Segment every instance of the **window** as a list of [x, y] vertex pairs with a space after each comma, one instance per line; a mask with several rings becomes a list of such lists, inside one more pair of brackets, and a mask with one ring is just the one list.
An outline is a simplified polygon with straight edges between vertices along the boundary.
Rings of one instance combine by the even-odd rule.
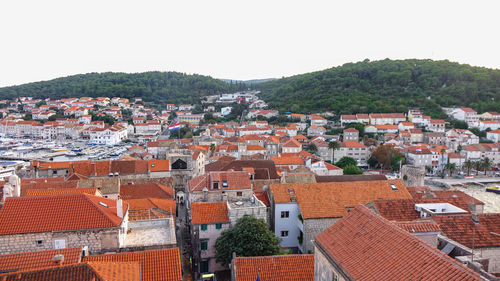
[[281, 231], [281, 237], [287, 237], [288, 235], [288, 231]]
[[336, 273], [332, 273], [332, 281], [338, 281], [339, 279], [337, 274]]
[[63, 239], [56, 239], [58, 240], [54, 240], [54, 249], [61, 249], [66, 248], [66, 241]]
[[204, 240], [206, 241], [200, 241], [200, 246], [201, 250], [207, 250], [208, 248], [208, 241]]
[[281, 218], [288, 218], [289, 216], [289, 211], [282, 211], [281, 214]]
[[222, 228], [222, 224], [221, 223], [217, 223], [216, 225], [216, 229], [221, 229]]
[[223, 180], [222, 183], [222, 187], [227, 188], [228, 186], [228, 182], [225, 180]]
[[209, 261], [207, 260], [203, 260], [201, 261], [200, 262], [200, 273], [205, 273], [209, 272]]
[[207, 230], [207, 224], [202, 224], [201, 227], [202, 232], [203, 231]]
[[57, 173], [57, 171], [55, 169], [52, 173], [54, 174], [52, 175], [56, 175]]
[[43, 240], [37, 240], [36, 243], [37, 246], [39, 247], [43, 246]]
[[218, 189], [219, 187], [219, 183], [218, 182], [214, 182], [213, 185], [213, 189]]
[[237, 196], [240, 197], [242, 196], [242, 192], [237, 192]]

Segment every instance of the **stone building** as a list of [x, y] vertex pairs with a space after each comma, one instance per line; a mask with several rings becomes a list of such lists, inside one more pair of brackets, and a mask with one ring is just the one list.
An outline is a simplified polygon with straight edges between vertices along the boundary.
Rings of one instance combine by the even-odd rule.
[[6, 199], [0, 213], [0, 254], [83, 246], [87, 246], [90, 253], [99, 253], [107, 251], [115, 251], [124, 245], [128, 227], [128, 208], [122, 204], [122, 200], [114, 200], [86, 194], [47, 196], [33, 197], [11, 197]]

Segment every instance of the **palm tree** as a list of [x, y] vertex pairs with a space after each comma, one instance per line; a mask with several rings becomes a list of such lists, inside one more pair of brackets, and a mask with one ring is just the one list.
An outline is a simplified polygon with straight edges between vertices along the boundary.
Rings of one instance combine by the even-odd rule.
[[470, 170], [474, 167], [474, 162], [470, 161], [472, 160], [468, 160], [464, 162], [463, 165], [467, 170], [467, 176], [471, 175], [470, 174]]
[[492, 164], [491, 160], [487, 157], [485, 158], [481, 161], [481, 165], [484, 170], [484, 174], [486, 175], [487, 171], [491, 168]]
[[478, 175], [478, 171], [483, 167], [482, 162], [483, 161], [475, 161], [473, 162], [474, 166], [475, 170], [476, 168], [476, 176]]
[[446, 164], [446, 168], [450, 173], [450, 177], [454, 176], [453, 175], [453, 173], [456, 169], [456, 164], [454, 163], [448, 163]]
[[340, 148], [340, 144], [338, 142], [334, 141], [330, 142], [329, 141], [328, 147], [331, 151], [331, 162], [333, 165], [334, 161], [334, 150], [338, 149]]
[[314, 143], [310, 143], [308, 147], [308, 151], [313, 154], [314, 154], [318, 151], [317, 147]]

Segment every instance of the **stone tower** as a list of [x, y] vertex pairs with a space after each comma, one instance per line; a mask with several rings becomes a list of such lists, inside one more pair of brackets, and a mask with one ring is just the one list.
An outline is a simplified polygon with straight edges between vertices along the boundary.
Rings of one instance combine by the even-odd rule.
[[425, 167], [422, 166], [420, 167], [409, 165], [404, 165], [402, 166], [401, 175], [402, 179], [405, 186], [424, 186], [425, 171]]

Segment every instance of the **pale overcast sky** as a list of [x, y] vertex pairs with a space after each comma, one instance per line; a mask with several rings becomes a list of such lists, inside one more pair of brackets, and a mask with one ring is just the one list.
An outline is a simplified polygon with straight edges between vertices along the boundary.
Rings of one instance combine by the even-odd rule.
[[144, 0], [128, 1], [90, 0], [80, 1], [0, 0], [0, 86], [12, 85], [81, 73], [110, 71], [137, 72], [157, 70], [204, 74], [217, 78], [250, 79], [288, 76], [327, 68], [368, 58], [374, 60], [389, 58], [420, 58], [443, 59], [500, 69], [500, 1], [447, 1], [443, 0], [423, 1], [374, 1], [332, 1], [274, 1], [202, 0], [150, 1]]

